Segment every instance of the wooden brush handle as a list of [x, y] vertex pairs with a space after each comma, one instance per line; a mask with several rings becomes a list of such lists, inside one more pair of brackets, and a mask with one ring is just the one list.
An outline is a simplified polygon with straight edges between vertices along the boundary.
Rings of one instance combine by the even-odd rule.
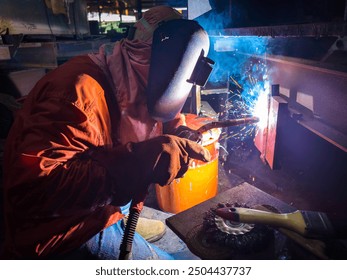
[[233, 207], [232, 210], [235, 217], [239, 222], [246, 223], [263, 224], [271, 226], [285, 228], [296, 232], [304, 236], [305, 236], [306, 232], [306, 224], [304, 219], [300, 211], [296, 211], [291, 213], [280, 214], [264, 211], [246, 208]]

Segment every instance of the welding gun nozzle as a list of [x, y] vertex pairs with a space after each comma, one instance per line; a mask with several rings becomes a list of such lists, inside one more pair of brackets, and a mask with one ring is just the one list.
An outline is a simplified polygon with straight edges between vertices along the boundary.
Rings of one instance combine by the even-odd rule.
[[260, 121], [260, 118], [258, 117], [251, 117], [255, 120], [252, 122], [256, 123]]

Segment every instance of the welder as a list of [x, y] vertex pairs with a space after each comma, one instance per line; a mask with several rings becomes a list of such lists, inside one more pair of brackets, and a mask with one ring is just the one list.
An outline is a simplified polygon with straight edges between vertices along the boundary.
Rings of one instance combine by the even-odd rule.
[[[155, 31], [166, 23], [185, 21], [177, 11], [167, 6], [159, 6], [148, 10], [134, 26], [128, 37], [116, 42], [103, 45], [98, 53], [77, 56], [48, 73], [37, 83], [26, 98], [22, 108], [17, 113], [6, 143], [4, 159], [5, 221], [6, 225], [4, 258], [27, 259], [117, 259], [124, 226], [124, 216], [131, 201], [145, 198], [149, 185], [156, 183], [163, 186], [184, 175], [187, 170], [190, 159], [209, 161], [210, 153], [196, 142], [174, 135], [178, 127], [181, 134], [184, 120], [180, 112], [188, 94], [181, 94], [190, 88], [183, 84], [193, 77], [185, 76], [194, 70], [188, 62], [192, 58], [193, 64], [208, 51], [199, 46], [200, 31], [194, 35], [192, 47], [180, 49], [177, 45], [169, 42], [174, 36], [158, 33], [159, 51], [155, 55], [152, 44]], [[161, 44], [170, 43], [172, 53], [190, 50], [177, 68], [184, 67], [169, 78], [155, 68], [164, 62], [159, 61]], [[171, 259], [172, 257], [135, 233], [132, 251], [133, 259]], [[167, 89], [158, 89], [156, 85], [168, 85]], [[164, 56], [170, 58], [170, 52]], [[170, 68], [170, 62], [164, 68]]]

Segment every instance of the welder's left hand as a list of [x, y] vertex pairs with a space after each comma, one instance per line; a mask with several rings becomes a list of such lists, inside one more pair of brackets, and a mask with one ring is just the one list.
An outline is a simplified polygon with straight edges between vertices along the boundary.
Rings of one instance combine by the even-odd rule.
[[198, 132], [197, 131], [190, 128], [186, 125], [186, 118], [184, 114], [178, 113], [174, 119], [170, 121], [163, 124], [164, 135], [165, 134], [167, 134], [177, 136], [181, 138], [187, 139], [198, 143], [201, 141], [202, 135]]

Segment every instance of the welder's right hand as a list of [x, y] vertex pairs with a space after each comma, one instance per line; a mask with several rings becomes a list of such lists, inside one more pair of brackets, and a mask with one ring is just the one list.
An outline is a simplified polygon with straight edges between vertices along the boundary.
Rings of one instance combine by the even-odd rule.
[[107, 169], [109, 174], [114, 180], [117, 187], [122, 192], [131, 198], [137, 197], [147, 193], [148, 186], [152, 183], [156, 183], [162, 186], [169, 184], [176, 178], [181, 178], [188, 169], [190, 159], [195, 159], [203, 161], [209, 161], [211, 157], [209, 151], [200, 145], [190, 140], [171, 135], [162, 135], [142, 142], [132, 143], [109, 150], [100, 148], [94, 150], [90, 152], [90, 157], [97, 161]]

